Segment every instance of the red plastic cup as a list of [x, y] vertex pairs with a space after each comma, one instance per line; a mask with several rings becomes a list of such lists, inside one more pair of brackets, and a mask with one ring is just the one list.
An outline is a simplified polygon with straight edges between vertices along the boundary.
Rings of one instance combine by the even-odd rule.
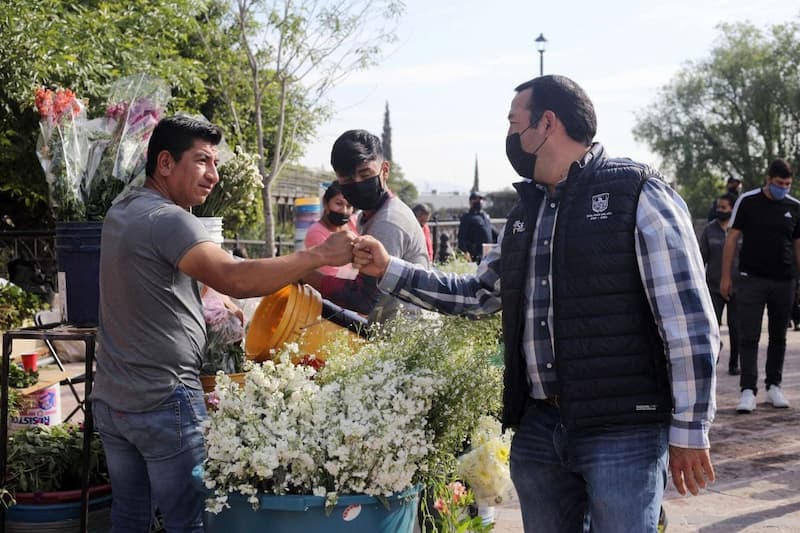
[[23, 367], [26, 371], [33, 372], [37, 370], [38, 366], [38, 354], [34, 352], [30, 353], [21, 354], [21, 359]]

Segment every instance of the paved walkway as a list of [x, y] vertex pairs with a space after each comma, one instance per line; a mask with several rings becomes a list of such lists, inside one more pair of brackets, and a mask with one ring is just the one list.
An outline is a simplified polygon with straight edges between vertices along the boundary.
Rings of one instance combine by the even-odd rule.
[[[665, 504], [668, 516], [670, 533], [687, 533], [691, 532], [714, 533], [744, 532], [753, 533], [800, 533], [800, 332], [787, 331], [787, 353], [784, 371], [784, 392], [793, 407], [779, 410], [766, 403], [763, 390], [758, 395], [758, 407], [754, 413], [741, 416], [734, 411], [739, 398], [738, 376], [727, 375], [728, 349], [723, 348], [717, 389], [718, 413], [711, 432], [712, 456], [718, 481], [696, 497], [681, 497], [670, 484]], [[519, 508], [515, 501], [497, 508], [496, 533], [516, 533], [522, 531]], [[67, 387], [61, 387], [65, 417], [74, 403]], [[758, 370], [763, 373], [767, 334], [763, 331]], [[723, 336], [727, 346], [727, 331], [723, 326]]]
[[[791, 409], [776, 409], [766, 402], [764, 390], [759, 391], [757, 409], [749, 415], [737, 414], [735, 410], [739, 397], [738, 376], [727, 375], [727, 329], [723, 325], [723, 335], [726, 345], [721, 354], [717, 388], [717, 416], [711, 431], [712, 456], [717, 478], [715, 483], [695, 497], [680, 496], [670, 483], [664, 506], [668, 514], [668, 533], [727, 533], [736, 532], [759, 533], [800, 533], [800, 331], [787, 331], [787, 350], [783, 380], [784, 393], [791, 405]], [[497, 533], [514, 533], [522, 531], [518, 505], [508, 504], [498, 509], [498, 518], [495, 529]], [[759, 355], [760, 388], [763, 383], [767, 333], [765, 320]]]

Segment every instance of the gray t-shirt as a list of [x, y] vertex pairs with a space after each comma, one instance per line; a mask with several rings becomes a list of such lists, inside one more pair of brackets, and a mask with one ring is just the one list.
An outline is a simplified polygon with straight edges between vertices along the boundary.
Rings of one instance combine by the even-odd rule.
[[[390, 255], [427, 268], [429, 267], [429, 260], [425, 238], [420, 225], [410, 208], [400, 198], [392, 196], [367, 221], [359, 220], [359, 232], [373, 237], [382, 243]], [[370, 313], [368, 317], [369, 323], [382, 322], [393, 317], [401, 304], [407, 309], [412, 310], [415, 306], [403, 302], [392, 296], [382, 293], [377, 304]]]
[[198, 243], [211, 240], [205, 228], [197, 218], [151, 189], [137, 188], [107, 211], [102, 230], [100, 267], [100, 296], [97, 367], [92, 398], [102, 400], [116, 410], [131, 412], [147, 411], [157, 406], [170, 396], [180, 382], [193, 389], [201, 389], [199, 374], [206, 342], [206, 333], [201, 300], [196, 281], [179, 270], [177, 265], [186, 252]]

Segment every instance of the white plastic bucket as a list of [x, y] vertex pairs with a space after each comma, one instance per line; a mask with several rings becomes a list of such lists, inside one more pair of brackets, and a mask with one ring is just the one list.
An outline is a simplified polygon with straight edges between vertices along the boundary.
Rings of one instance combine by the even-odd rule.
[[26, 395], [22, 396], [21, 401], [21, 405], [18, 416], [9, 417], [9, 427], [12, 429], [22, 429], [38, 425], [54, 426], [61, 423], [62, 416], [60, 391], [59, 384], [56, 383], [48, 387]]
[[224, 240], [223, 233], [223, 221], [222, 217], [197, 217], [203, 224], [214, 242], [222, 246]]

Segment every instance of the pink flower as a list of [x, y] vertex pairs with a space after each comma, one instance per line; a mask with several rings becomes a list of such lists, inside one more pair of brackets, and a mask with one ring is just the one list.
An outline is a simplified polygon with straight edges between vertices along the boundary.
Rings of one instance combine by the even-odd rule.
[[462, 497], [466, 494], [466, 488], [460, 481], [456, 481], [449, 484], [448, 483], [448, 487], [453, 495], [453, 503], [457, 504]]
[[220, 402], [220, 398], [216, 391], [213, 391], [207, 394], [207, 403], [210, 405], [217, 406]]
[[449, 509], [448, 506], [442, 498], [440, 498], [436, 500], [434, 504], [434, 508], [441, 513], [445, 515], [449, 513]]

